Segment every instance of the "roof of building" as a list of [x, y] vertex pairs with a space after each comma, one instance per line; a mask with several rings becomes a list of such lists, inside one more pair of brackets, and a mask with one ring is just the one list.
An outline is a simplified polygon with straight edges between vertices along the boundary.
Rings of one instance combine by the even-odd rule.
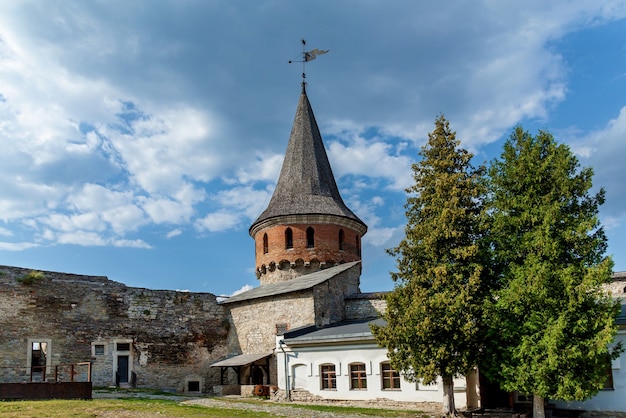
[[373, 319], [341, 322], [328, 326], [319, 328], [313, 325], [299, 328], [286, 332], [283, 337], [283, 341], [288, 345], [307, 345], [337, 343], [345, 343], [357, 341], [370, 340], [374, 341], [374, 337], [370, 328], [370, 324], [374, 324], [380, 326], [386, 325], [385, 319], [380, 318]]
[[210, 367], [221, 367], [244, 366], [253, 363], [264, 358], [266, 358], [272, 355], [271, 351], [270, 353], [251, 354], [247, 354], [237, 355], [215, 363], [211, 364]]
[[359, 223], [366, 229], [366, 225], [345, 205], [340, 195], [311, 106], [303, 86], [283, 163], [278, 181], [275, 190], [267, 207], [250, 227], [251, 234], [256, 225], [271, 218], [289, 215], [309, 215], [313, 214], [334, 215], [350, 219]]
[[266, 284], [241, 293], [224, 300], [222, 303], [231, 303], [279, 295], [308, 289], [326, 281], [360, 263], [360, 261], [354, 261], [318, 271], [310, 274], [299, 276], [293, 279], [283, 282]]

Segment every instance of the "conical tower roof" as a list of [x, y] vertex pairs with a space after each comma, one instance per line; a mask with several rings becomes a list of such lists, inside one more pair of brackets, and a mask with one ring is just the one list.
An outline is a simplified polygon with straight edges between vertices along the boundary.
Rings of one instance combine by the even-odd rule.
[[251, 236], [259, 224], [274, 218], [292, 215], [333, 215], [351, 220], [360, 225], [364, 234], [368, 227], [345, 205], [340, 195], [311, 106], [303, 86], [296, 112], [287, 149], [276, 188], [267, 208], [261, 214], [250, 227]]

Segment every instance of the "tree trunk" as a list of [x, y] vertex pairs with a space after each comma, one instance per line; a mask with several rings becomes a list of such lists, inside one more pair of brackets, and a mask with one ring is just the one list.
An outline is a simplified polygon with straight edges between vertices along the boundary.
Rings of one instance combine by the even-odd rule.
[[452, 376], [444, 376], [443, 379], [443, 411], [442, 411], [445, 416], [456, 416], [453, 381]]
[[544, 399], [544, 398], [534, 393], [533, 398], [533, 418], [545, 418]]

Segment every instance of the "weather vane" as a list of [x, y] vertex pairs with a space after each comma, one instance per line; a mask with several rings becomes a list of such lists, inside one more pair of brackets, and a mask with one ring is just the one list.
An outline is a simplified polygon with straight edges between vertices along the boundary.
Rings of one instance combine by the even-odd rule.
[[303, 89], [306, 84], [305, 80], [306, 78], [305, 66], [306, 62], [313, 60], [319, 55], [325, 54], [329, 52], [329, 50], [320, 50], [316, 48], [310, 51], [306, 51], [306, 39], [301, 39], [302, 47], [302, 53], [297, 57], [300, 59], [294, 60], [289, 60], [288, 63], [302, 62], [303, 67], [302, 72], [302, 83]]

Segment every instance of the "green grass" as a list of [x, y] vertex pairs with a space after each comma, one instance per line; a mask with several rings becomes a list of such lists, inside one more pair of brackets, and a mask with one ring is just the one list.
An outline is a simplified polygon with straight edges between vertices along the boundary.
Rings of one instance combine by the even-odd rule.
[[184, 405], [172, 400], [163, 400], [129, 398], [125, 399], [68, 400], [20, 401], [0, 402], [0, 416], [10, 418], [39, 418], [46, 417], [55, 418], [76, 417], [80, 418], [103, 417], [119, 418], [144, 417], [240, 417], [248, 418], [259, 417], [271, 417], [271, 415], [259, 412], [225, 408], [210, 408], [193, 405]]
[[[339, 414], [360, 414], [368, 416], [413, 418], [426, 417], [431, 415], [423, 415], [417, 411], [407, 411], [383, 409], [321, 405], [312, 405], [272, 403], [252, 399], [238, 400], [219, 398], [220, 401], [225, 401], [233, 404], [233, 408], [223, 407], [210, 407], [182, 404], [177, 400], [153, 399], [131, 397], [119, 399], [69, 400], [13, 401], [0, 402], [0, 416], [10, 418], [38, 418], [47, 417], [54, 418], [77, 417], [81, 418], [104, 417], [118, 418], [175, 417], [226, 417], [259, 418], [275, 416], [265, 412], [247, 410], [236, 407], [237, 403], [263, 404], [269, 408], [277, 406], [288, 406], [294, 408], [294, 417], [298, 416], [297, 409], [304, 409], [327, 413], [331, 412]], [[181, 397], [180, 401], [185, 401], [187, 397]]]

